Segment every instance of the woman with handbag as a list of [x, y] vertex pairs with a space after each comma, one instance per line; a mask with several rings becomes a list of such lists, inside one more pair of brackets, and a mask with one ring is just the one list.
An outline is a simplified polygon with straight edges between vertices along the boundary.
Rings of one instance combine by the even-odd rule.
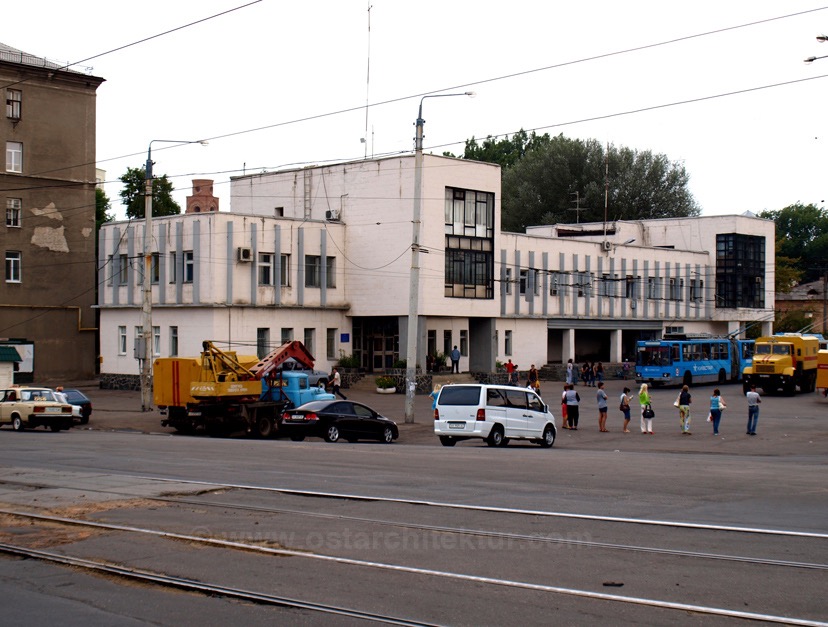
[[722, 412], [726, 407], [725, 401], [721, 396], [720, 390], [717, 388], [713, 390], [713, 394], [710, 399], [710, 413], [709, 420], [711, 420], [713, 424], [713, 435], [718, 437], [719, 426], [722, 415]]
[[570, 383], [564, 383], [561, 399], [561, 412], [563, 423], [563, 429], [570, 429], [570, 424], [569, 424], [567, 408], [566, 399], [566, 395], [569, 388]]
[[631, 418], [630, 413], [630, 403], [633, 397], [629, 396], [631, 391], [629, 387], [624, 387], [623, 391], [620, 397], [619, 409], [622, 413], [624, 417], [623, 433], [630, 433], [628, 426]]
[[676, 400], [675, 404], [679, 409], [679, 413], [681, 425], [681, 434], [692, 435], [690, 431], [690, 422], [691, 418], [690, 405], [692, 400], [688, 385], [684, 385], [681, 390]]
[[639, 393], [639, 402], [641, 406], [641, 430], [642, 434], [654, 434], [652, 427], [652, 421], [655, 415], [654, 411], [651, 406], [651, 398], [648, 392], [648, 386], [646, 383], [642, 383]]

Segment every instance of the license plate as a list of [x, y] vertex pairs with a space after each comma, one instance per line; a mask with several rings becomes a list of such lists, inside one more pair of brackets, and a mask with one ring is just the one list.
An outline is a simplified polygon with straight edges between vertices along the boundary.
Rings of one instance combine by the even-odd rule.
[[62, 407], [45, 407], [46, 413], [63, 413]]
[[189, 411], [188, 413], [188, 417], [200, 417], [202, 414], [202, 412], [198, 411]]
[[304, 422], [305, 418], [302, 416], [291, 416], [289, 419], [290, 422]]
[[464, 422], [450, 422], [448, 423], [449, 429], [464, 429], [466, 423]]

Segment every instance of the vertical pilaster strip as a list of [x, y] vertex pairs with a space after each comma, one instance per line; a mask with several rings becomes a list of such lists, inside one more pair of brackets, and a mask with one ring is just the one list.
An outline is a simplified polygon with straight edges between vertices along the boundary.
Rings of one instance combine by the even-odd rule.
[[520, 314], [520, 273], [521, 267], [520, 254], [520, 250], [514, 250], [514, 267], [513, 278], [516, 280], [514, 294], [514, 315], [517, 316]]
[[274, 305], [281, 305], [281, 290], [282, 286], [281, 279], [282, 271], [281, 248], [281, 226], [277, 224], [274, 227], [274, 231], [273, 235], [274, 239]]
[[161, 305], [166, 303], [166, 270], [167, 240], [166, 236], [167, 230], [167, 223], [160, 223], [158, 227], [157, 251], [158, 255], [158, 301]]
[[526, 298], [528, 305], [528, 313], [531, 317], [534, 314], [535, 286], [537, 279], [535, 265], [535, 255], [534, 251], [528, 251], [528, 265], [526, 287]]
[[225, 305], [231, 305], [233, 301], [234, 267], [235, 260], [234, 255], [234, 223], [232, 219], [228, 219], [226, 223], [227, 238], [226, 243], [226, 260], [225, 267], [226, 271], [225, 288]]
[[304, 305], [305, 264], [304, 251], [304, 229], [300, 226], [297, 230], [297, 284], [296, 288], [297, 294], [297, 305], [302, 306]]
[[176, 284], [175, 288], [176, 296], [176, 304], [182, 304], [183, 302], [184, 259], [183, 252], [183, 223], [179, 220], [176, 224], [176, 255], [175, 259], [176, 269]]
[[250, 302], [252, 306], [257, 306], [257, 297], [258, 291], [257, 287], [259, 258], [258, 253], [258, 239], [257, 222], [250, 221], [250, 241], [244, 244], [251, 248], [251, 260], [249, 273], [250, 289]]
[[[136, 285], [136, 267], [143, 267], [144, 261], [143, 256], [139, 259], [136, 255], [135, 250], [135, 246], [136, 228], [127, 228], [127, 253], [129, 262], [127, 272], [127, 304], [131, 306], [135, 304], [134, 292]], [[147, 236], [145, 231], [142, 231], [145, 237]]]
[[193, 275], [192, 298], [193, 304], [200, 304], [200, 282], [201, 268], [204, 267], [210, 268], [210, 264], [202, 264], [201, 253], [200, 220], [195, 220], [193, 224]]
[[500, 316], [506, 316], [507, 294], [507, 276], [506, 272], [507, 268], [507, 252], [505, 249], [501, 249], [500, 254]]
[[327, 257], [327, 233], [325, 229], [320, 229], [320, 307], [326, 307], [327, 277], [327, 265], [326, 261]]
[[547, 318], [548, 314], [549, 281], [549, 256], [548, 252], [542, 252], [542, 282], [541, 286], [542, 294], [542, 315]]

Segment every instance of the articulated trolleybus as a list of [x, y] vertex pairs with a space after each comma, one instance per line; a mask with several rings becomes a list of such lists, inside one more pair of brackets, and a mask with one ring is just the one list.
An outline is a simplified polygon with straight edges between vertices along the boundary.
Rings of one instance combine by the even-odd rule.
[[636, 383], [668, 385], [691, 385], [696, 383], [711, 382], [722, 384], [741, 380], [743, 369], [752, 363], [754, 341], [725, 337], [681, 335], [666, 335], [660, 340], [637, 342], [636, 368]]

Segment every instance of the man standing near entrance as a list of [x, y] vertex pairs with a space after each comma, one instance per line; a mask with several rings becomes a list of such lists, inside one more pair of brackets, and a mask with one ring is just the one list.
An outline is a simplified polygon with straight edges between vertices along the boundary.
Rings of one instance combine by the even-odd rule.
[[459, 374], [459, 363], [461, 355], [458, 348], [456, 344], [450, 354], [450, 358], [452, 363], [452, 374]]

